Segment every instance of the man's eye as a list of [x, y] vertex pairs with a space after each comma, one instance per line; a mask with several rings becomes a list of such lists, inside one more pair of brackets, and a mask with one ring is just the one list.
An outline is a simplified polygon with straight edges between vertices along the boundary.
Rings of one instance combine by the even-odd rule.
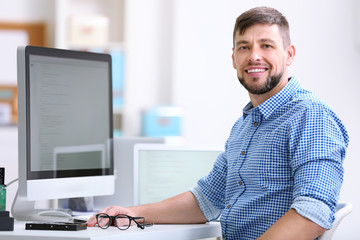
[[263, 45], [263, 48], [272, 48], [272, 46], [270, 45]]
[[239, 50], [247, 50], [249, 48], [245, 46], [241, 46], [240, 45]]

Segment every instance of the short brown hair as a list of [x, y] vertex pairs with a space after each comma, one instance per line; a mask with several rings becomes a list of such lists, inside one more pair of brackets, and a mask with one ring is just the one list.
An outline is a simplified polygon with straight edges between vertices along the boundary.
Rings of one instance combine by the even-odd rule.
[[284, 50], [291, 43], [289, 29], [289, 25], [287, 20], [284, 15], [277, 10], [273, 8], [267, 7], [255, 7], [241, 14], [236, 20], [233, 33], [233, 43], [235, 47], [235, 41], [234, 43], [236, 33], [239, 32], [241, 35], [245, 33], [246, 29], [256, 24], [276, 24], [279, 28], [279, 30], [283, 40]]

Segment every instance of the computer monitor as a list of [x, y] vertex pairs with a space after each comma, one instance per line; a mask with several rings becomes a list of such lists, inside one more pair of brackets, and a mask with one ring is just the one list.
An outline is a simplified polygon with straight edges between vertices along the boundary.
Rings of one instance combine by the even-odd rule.
[[211, 171], [216, 160], [219, 154], [224, 151], [222, 147], [216, 146], [189, 146], [185, 145], [179, 146], [175, 146], [163, 144], [136, 144], [134, 147], [134, 204], [139, 205], [157, 202], [174, 196], [189, 190], [196, 185], [199, 179], [207, 174]]
[[105, 54], [30, 46], [19, 47], [17, 51], [18, 85], [18, 114], [19, 182], [18, 195], [14, 202], [12, 209], [12, 215], [19, 220], [39, 220], [39, 216], [34, 212], [33, 201], [40, 200], [80, 197], [113, 194], [115, 187], [113, 153], [112, 75], [111, 55]]

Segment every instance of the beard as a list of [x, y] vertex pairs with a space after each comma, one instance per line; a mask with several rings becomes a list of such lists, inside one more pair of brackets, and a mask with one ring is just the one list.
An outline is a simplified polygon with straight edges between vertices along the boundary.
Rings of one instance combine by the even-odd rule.
[[272, 76], [269, 76], [266, 80], [265, 84], [263, 86], [259, 87], [252, 87], [246, 84], [245, 79], [243, 78], [238, 77], [239, 81], [244, 87], [246, 90], [252, 94], [254, 94], [258, 95], [266, 93], [270, 91], [276, 86], [277, 86], [281, 79], [283, 75], [283, 72], [280, 73], [280, 74]]
[[266, 81], [264, 85], [260, 87], [252, 87], [247, 84], [246, 85], [245, 79], [238, 76], [239, 82], [243, 85], [246, 90], [252, 94], [254, 94], [258, 95], [266, 93], [272, 90], [274, 87], [278, 85], [282, 78], [283, 77], [284, 71], [281, 71], [280, 73], [276, 75], [270, 76], [266, 79]]

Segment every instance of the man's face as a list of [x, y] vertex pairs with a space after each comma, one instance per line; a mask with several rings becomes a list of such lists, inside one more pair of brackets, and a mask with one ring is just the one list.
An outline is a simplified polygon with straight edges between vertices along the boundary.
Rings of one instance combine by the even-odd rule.
[[233, 66], [237, 71], [237, 75], [240, 82], [251, 94], [263, 94], [272, 90], [281, 81], [287, 79], [287, 68], [292, 62], [291, 54], [288, 49], [293, 50], [291, 45], [284, 50], [283, 42], [277, 25], [257, 24], [248, 28], [242, 36], [239, 32], [235, 35], [234, 41], [235, 45], [233, 49]]

